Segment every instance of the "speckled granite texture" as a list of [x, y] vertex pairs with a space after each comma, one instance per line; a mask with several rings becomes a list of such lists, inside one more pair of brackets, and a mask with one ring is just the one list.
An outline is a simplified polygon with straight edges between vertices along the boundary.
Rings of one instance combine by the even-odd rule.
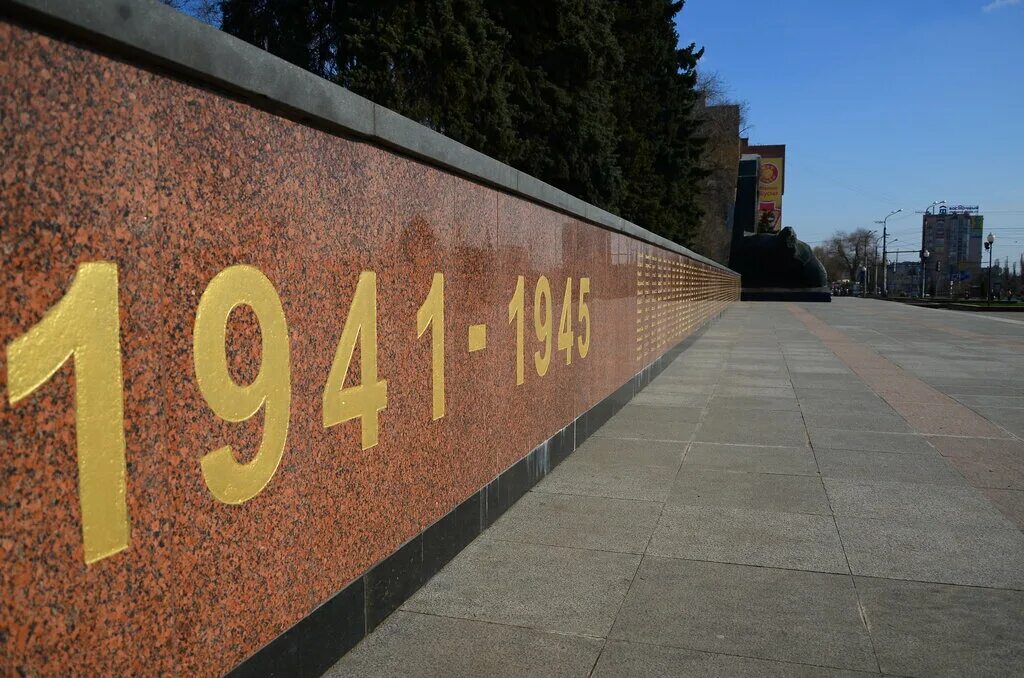
[[[370, 145], [333, 136], [200, 89], [6, 23], [0, 27], [0, 347], [26, 331], [63, 296], [81, 262], [112, 261], [118, 263], [131, 540], [129, 549], [87, 566], [83, 560], [73, 409], [74, 373], [70, 362], [31, 396], [12, 407], [5, 387], [0, 409], [0, 671], [6, 674], [121, 673], [217, 675], [238, 664], [620, 385], [739, 295], [737, 281], [716, 270]], [[206, 487], [198, 461], [214, 448], [231, 443], [242, 460], [252, 457], [262, 436], [262, 414], [242, 423], [223, 422], [207, 406], [194, 380], [192, 332], [198, 299], [216, 273], [237, 262], [256, 266], [273, 282], [284, 308], [290, 338], [292, 401], [284, 459], [261, 494], [239, 506], [220, 504]], [[357, 279], [363, 269], [378, 275], [378, 367], [388, 386], [388, 406], [380, 415], [380, 444], [363, 451], [357, 421], [323, 428], [320, 399]], [[572, 317], [578, 334], [578, 279], [590, 276], [590, 355], [568, 364], [553, 344], [550, 370], [541, 378], [534, 369], [534, 285], [541, 274], [551, 282], [555, 339], [566, 278], [574, 278]], [[431, 352], [428, 336], [417, 339], [416, 316], [436, 270], [445, 273], [447, 415], [431, 420]], [[251, 310], [241, 306], [228, 322], [229, 360], [234, 378], [248, 384], [260, 369], [259, 331]], [[515, 384], [515, 340], [507, 309], [519, 275], [526, 276], [525, 384]], [[468, 352], [468, 326], [487, 324], [487, 348]], [[658, 258], [659, 269], [643, 270], [643, 256]], [[6, 375], [6, 351], [0, 353], [0, 374]]]

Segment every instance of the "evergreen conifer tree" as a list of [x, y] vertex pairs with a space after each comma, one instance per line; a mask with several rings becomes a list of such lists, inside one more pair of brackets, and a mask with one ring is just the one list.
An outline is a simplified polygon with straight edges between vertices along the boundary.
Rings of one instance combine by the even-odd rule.
[[617, 206], [621, 183], [621, 174], [616, 157], [615, 119], [613, 109], [613, 84], [621, 66], [621, 52], [612, 26], [614, 16], [610, 0], [524, 0], [517, 2], [488, 0], [487, 7], [492, 17], [510, 36], [508, 51], [513, 121], [519, 141], [507, 160], [514, 166], [583, 199], [613, 211]]
[[623, 66], [615, 87], [618, 151], [624, 179], [621, 215], [678, 243], [691, 244], [700, 220], [700, 210], [696, 195], [703, 172], [699, 164], [703, 145], [695, 112], [698, 101], [696, 86], [696, 64], [702, 53], [693, 45], [680, 49], [674, 19], [684, 3], [679, 0], [616, 0], [614, 31], [622, 44]]

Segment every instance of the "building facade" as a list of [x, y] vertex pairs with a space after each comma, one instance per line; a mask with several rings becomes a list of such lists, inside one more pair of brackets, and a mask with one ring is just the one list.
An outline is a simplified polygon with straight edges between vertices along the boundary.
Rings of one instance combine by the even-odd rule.
[[957, 205], [949, 208], [941, 207], [937, 213], [923, 215], [922, 245], [929, 253], [926, 266], [926, 292], [934, 296], [953, 296], [976, 295], [980, 293], [982, 239], [984, 219], [976, 206]]
[[757, 232], [777, 232], [783, 227], [782, 204], [785, 182], [785, 152], [786, 148], [784, 144], [762, 145], [753, 145], [744, 137], [741, 141], [741, 154], [759, 156], [758, 175], [758, 195], [757, 212], [755, 224]]
[[898, 297], [910, 297], [919, 296], [921, 292], [921, 262], [917, 260], [907, 260], [890, 263], [887, 283], [890, 295]]

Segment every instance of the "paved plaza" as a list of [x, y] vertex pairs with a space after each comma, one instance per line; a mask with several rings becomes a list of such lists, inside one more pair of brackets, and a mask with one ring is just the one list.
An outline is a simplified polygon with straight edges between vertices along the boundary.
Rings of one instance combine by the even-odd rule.
[[860, 676], [1024, 675], [1024, 323], [1010, 318], [916, 308], [881, 301], [841, 298], [830, 304], [735, 303], [647, 388], [329, 672], [334, 676]]

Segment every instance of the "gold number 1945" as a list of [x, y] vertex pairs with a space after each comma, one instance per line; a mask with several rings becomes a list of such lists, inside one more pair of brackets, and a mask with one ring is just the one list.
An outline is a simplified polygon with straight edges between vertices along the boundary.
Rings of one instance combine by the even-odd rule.
[[75, 378], [75, 419], [84, 560], [88, 565], [128, 548], [130, 535], [126, 496], [126, 474], [123, 408], [123, 384], [120, 347], [117, 265], [109, 262], [81, 263], [67, 293], [37, 324], [7, 346], [9, 400], [13, 406], [45, 384], [69, 359], [73, 358]]

